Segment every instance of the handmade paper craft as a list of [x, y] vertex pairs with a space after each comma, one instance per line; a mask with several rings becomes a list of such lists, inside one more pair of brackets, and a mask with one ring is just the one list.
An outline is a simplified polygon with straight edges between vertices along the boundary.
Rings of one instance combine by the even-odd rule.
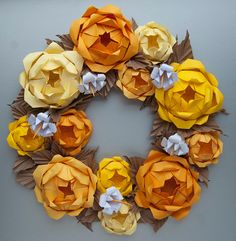
[[[179, 43], [168, 30], [159, 23], [151, 22], [138, 26], [134, 19], [129, 20], [123, 16], [120, 9], [112, 5], [99, 8], [90, 6], [81, 17], [72, 22], [69, 33], [58, 35], [59, 40], [46, 39], [48, 46], [43, 50], [26, 55], [23, 61], [23, 71], [20, 75], [21, 90], [10, 106], [14, 119], [9, 125], [9, 133], [7, 140], [10, 147], [16, 150], [18, 154], [13, 167], [13, 171], [19, 184], [34, 190], [36, 198], [51, 218], [57, 220], [68, 214], [91, 231], [93, 222], [100, 222], [102, 228], [109, 233], [119, 235], [132, 235], [140, 223], [150, 224], [155, 232], [159, 230], [171, 216], [179, 221], [189, 215], [192, 219], [191, 208], [199, 201], [201, 192], [208, 183], [209, 175], [208, 166], [217, 163], [223, 151], [223, 143], [219, 136], [223, 133], [215, 120], [216, 112], [226, 113], [222, 108], [224, 96], [219, 89], [216, 77], [207, 70], [201, 61], [194, 59], [188, 31], [184, 40]], [[155, 117], [151, 133], [152, 145], [150, 152], [146, 157], [132, 156], [125, 156], [120, 153], [113, 157], [105, 156], [97, 163], [96, 154], [97, 148], [88, 147], [93, 130], [92, 122], [86, 114], [86, 107], [98, 98], [107, 97], [115, 87], [130, 101], [138, 99], [141, 103], [140, 110], [149, 106]]]

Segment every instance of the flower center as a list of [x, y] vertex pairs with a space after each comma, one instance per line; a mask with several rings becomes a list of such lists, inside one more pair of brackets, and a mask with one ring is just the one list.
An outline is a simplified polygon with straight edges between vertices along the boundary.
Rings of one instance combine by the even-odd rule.
[[148, 48], [157, 47], [158, 47], [157, 36], [149, 36], [148, 39]]
[[59, 79], [59, 74], [56, 74], [51, 71], [49, 73], [49, 77], [48, 84], [50, 84], [53, 88], [55, 84]]
[[138, 75], [134, 77], [135, 79], [135, 87], [139, 87], [143, 85], [147, 85], [147, 83], [142, 77], [140, 71]]
[[110, 33], [105, 32], [104, 34], [100, 35], [100, 38], [101, 44], [105, 46], [105, 47], [111, 42]]
[[119, 184], [118, 185], [126, 178], [120, 175], [116, 172], [115, 173], [111, 179], [109, 180], [115, 184]]
[[195, 91], [189, 86], [185, 89], [184, 94], [182, 94], [182, 99], [183, 97], [185, 101], [188, 102], [191, 100], [193, 100], [195, 97]]
[[161, 188], [161, 192], [164, 192], [170, 194], [168, 195], [172, 195], [174, 194], [176, 189], [179, 185], [179, 183], [178, 185], [174, 177], [170, 178], [169, 180], [165, 181], [165, 185]]
[[71, 184], [70, 181], [66, 187], [60, 186], [58, 187], [60, 191], [64, 193], [65, 196], [69, 195], [73, 195], [74, 193], [71, 188]]

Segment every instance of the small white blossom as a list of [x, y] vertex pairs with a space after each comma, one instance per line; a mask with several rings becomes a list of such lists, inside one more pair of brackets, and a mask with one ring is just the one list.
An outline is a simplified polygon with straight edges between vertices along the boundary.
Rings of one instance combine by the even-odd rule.
[[152, 82], [157, 88], [162, 88], [165, 90], [166, 90], [172, 87], [174, 83], [175, 82], [176, 82], [178, 78], [177, 73], [172, 70], [175, 69], [171, 66], [166, 64], [161, 64], [160, 67], [154, 67], [151, 74]]
[[97, 74], [87, 71], [82, 77], [82, 81], [79, 85], [78, 87], [80, 92], [86, 94], [93, 94], [98, 91], [102, 89], [106, 84], [106, 76], [103, 74]]
[[48, 111], [46, 112], [41, 112], [36, 115], [38, 116], [36, 116], [33, 114], [30, 115], [28, 119], [28, 122], [33, 132], [37, 133], [38, 136], [48, 137], [53, 136], [53, 135], [56, 131], [56, 125], [53, 123], [49, 121], [51, 120]]
[[170, 136], [168, 139], [165, 137], [162, 139], [161, 145], [166, 152], [171, 155], [175, 155], [179, 156], [187, 154], [189, 151], [188, 145], [186, 144], [184, 139], [177, 133], [175, 134]]
[[119, 201], [123, 200], [123, 197], [119, 190], [115, 187], [113, 186], [109, 188], [107, 188], [105, 193], [101, 194], [99, 201], [99, 206], [103, 208], [102, 212], [108, 215], [112, 215], [114, 211], [116, 214], [120, 209], [122, 205], [122, 202]]

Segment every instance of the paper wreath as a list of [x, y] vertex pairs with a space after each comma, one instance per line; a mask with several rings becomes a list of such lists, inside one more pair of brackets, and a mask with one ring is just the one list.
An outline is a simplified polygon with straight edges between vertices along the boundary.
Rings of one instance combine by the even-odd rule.
[[[10, 107], [15, 120], [9, 124], [8, 144], [19, 153], [13, 168], [17, 182], [26, 187], [34, 190], [37, 199], [51, 218], [59, 219], [66, 215], [72, 216], [92, 231], [92, 223], [98, 221], [107, 232], [122, 235], [129, 235], [135, 232], [138, 223], [150, 223], [156, 232], [170, 217], [180, 220], [188, 215], [192, 206], [199, 200], [201, 191], [200, 183], [208, 184], [208, 166], [217, 163], [223, 150], [223, 144], [219, 136], [223, 133], [214, 119], [216, 112], [222, 112], [223, 95], [218, 88], [218, 82], [215, 76], [207, 70], [201, 61], [194, 59], [188, 32], [181, 43], [164, 27], [153, 21], [139, 27], [134, 20], [128, 21], [117, 7], [109, 5], [99, 9], [92, 6], [87, 9], [83, 16], [72, 23], [69, 34], [58, 35], [59, 41], [47, 39], [47, 48], [42, 51], [30, 53], [23, 59], [24, 69], [20, 76], [21, 91]], [[127, 98], [141, 100], [141, 109], [149, 106], [156, 116], [151, 133], [153, 147], [147, 157], [120, 156], [106, 157], [98, 163], [95, 159], [96, 149], [86, 148], [93, 130], [92, 123], [84, 111], [96, 96], [106, 97], [115, 85], [120, 89]]]

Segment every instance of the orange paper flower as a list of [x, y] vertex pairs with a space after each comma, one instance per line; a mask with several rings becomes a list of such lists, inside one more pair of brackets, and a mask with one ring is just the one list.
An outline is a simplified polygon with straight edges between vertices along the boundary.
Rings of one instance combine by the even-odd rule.
[[78, 154], [81, 150], [87, 143], [92, 132], [92, 125], [91, 120], [87, 119], [86, 114], [82, 111], [78, 111], [74, 109], [70, 109], [61, 115], [60, 119], [57, 124], [57, 131], [54, 136], [54, 138], [70, 155], [74, 155]]
[[188, 159], [191, 164], [194, 164], [202, 168], [207, 166], [211, 164], [216, 164], [218, 161], [218, 159], [223, 150], [223, 144], [219, 137], [219, 133], [215, 132], [211, 132], [213, 133], [199, 133], [195, 134], [186, 140], [187, 143], [189, 147], [189, 157]]
[[138, 188], [135, 198], [137, 205], [141, 207], [150, 209], [155, 219], [162, 219], [166, 217], [171, 216], [179, 220], [187, 215], [190, 211], [192, 205], [198, 201], [201, 189], [197, 181], [198, 177], [198, 173], [190, 169], [187, 160], [183, 158], [175, 156], [170, 156], [160, 152], [152, 150], [149, 154], [143, 165], [139, 169], [136, 177]]
[[154, 94], [154, 86], [152, 83], [149, 71], [145, 69], [141, 69], [135, 70], [132, 68], [127, 68], [125, 65], [122, 70], [118, 72], [119, 79], [116, 83], [118, 87], [122, 90], [125, 96], [130, 99], [138, 99], [142, 101], [144, 101], [148, 95], [149, 96], [150, 96]]
[[121, 69], [124, 63], [138, 52], [138, 41], [132, 29], [132, 24], [122, 14], [119, 8], [112, 5], [108, 5], [97, 10], [94, 6], [90, 6], [80, 19], [74, 21], [71, 26], [70, 35], [78, 52], [84, 57], [86, 64], [92, 71], [105, 73], [111, 69]]
[[36, 169], [33, 174], [36, 184], [34, 191], [38, 202], [42, 203], [47, 213], [51, 218], [55, 219], [59, 219], [66, 214], [71, 216], [75, 216], [79, 215], [84, 208], [88, 208], [93, 206], [94, 198], [94, 194], [96, 190], [96, 183], [97, 179], [95, 174], [93, 174], [91, 169], [80, 161], [72, 157], [63, 157], [59, 155], [55, 155], [49, 163], [45, 165], [39, 165]]

